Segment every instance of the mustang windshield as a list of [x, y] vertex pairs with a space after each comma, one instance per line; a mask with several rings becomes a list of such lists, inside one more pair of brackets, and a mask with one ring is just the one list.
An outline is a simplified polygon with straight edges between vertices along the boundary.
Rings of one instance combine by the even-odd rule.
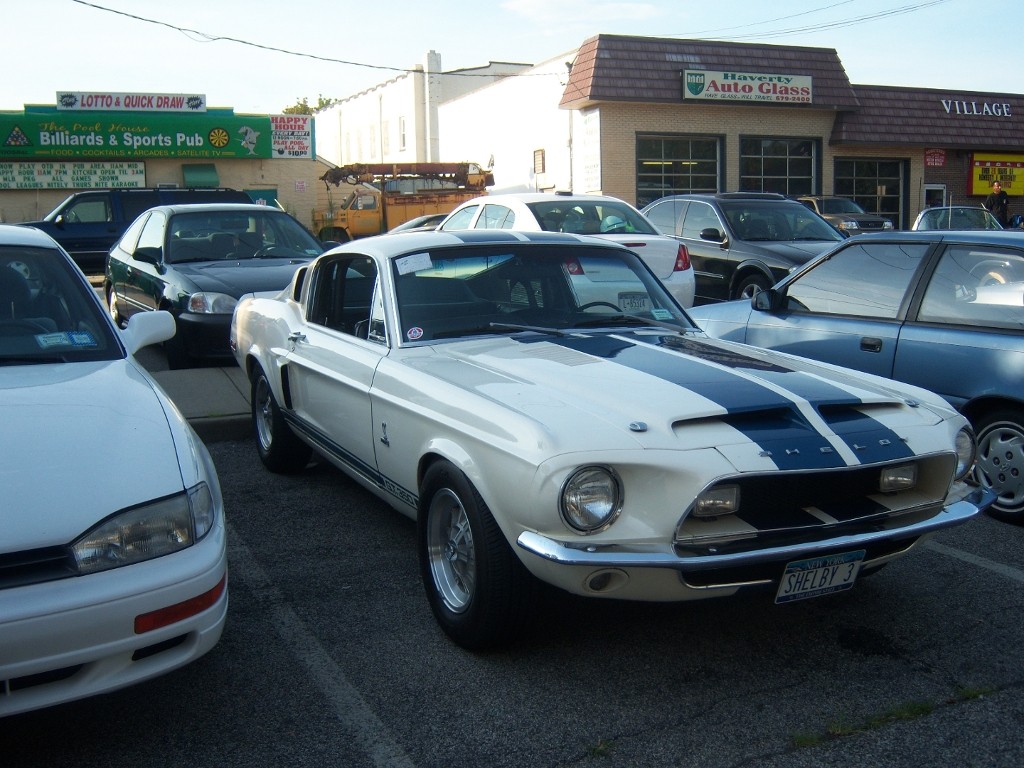
[[47, 248], [0, 246], [0, 365], [49, 363], [116, 359], [123, 355], [101, 307], [80, 275], [60, 252]]
[[694, 330], [692, 322], [636, 255], [620, 249], [574, 245], [540, 245], [534, 243], [517, 246], [493, 246], [417, 252], [394, 259], [395, 282], [403, 341], [436, 340], [483, 334], [505, 334], [531, 330], [550, 333], [589, 328], [655, 325], [677, 327], [681, 331]]

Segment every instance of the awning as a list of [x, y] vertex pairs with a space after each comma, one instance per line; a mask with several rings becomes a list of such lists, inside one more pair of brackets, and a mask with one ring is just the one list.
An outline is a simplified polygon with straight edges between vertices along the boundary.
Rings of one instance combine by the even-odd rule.
[[211, 163], [205, 164], [197, 164], [183, 165], [182, 168], [184, 184], [185, 188], [216, 188], [220, 186], [219, 179], [215, 165]]

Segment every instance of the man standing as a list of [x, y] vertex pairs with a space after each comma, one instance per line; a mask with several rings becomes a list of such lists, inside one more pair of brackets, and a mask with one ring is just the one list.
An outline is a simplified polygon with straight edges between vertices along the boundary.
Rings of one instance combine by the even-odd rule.
[[992, 191], [986, 198], [983, 206], [992, 213], [1004, 228], [1008, 225], [1007, 209], [1008, 203], [1008, 196], [1006, 192], [1002, 190], [1000, 181], [995, 181], [992, 185]]

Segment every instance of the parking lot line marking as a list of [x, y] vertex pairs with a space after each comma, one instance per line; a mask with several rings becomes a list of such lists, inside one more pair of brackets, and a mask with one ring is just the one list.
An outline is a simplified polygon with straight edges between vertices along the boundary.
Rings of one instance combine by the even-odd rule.
[[1020, 583], [1024, 583], [1024, 572], [1019, 569], [981, 557], [972, 554], [961, 550], [931, 541], [925, 541], [922, 546], [937, 552], [986, 569]]
[[372, 760], [374, 765], [390, 768], [415, 768], [415, 765], [400, 746], [392, 740], [388, 729], [369, 707], [316, 637], [287, 604], [286, 600], [259, 564], [233, 526], [227, 525], [230, 571], [242, 579], [271, 615], [274, 630], [293, 652], [297, 659], [307, 668], [317, 687], [333, 706], [340, 723], [353, 731], [352, 737]]

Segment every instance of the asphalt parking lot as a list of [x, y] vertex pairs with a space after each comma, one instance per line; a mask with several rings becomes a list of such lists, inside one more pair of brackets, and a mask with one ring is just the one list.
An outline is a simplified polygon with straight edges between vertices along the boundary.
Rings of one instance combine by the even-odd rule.
[[416, 568], [413, 523], [393, 512], [329, 466], [313, 466], [297, 476], [272, 476], [261, 467], [250, 440], [210, 443], [225, 492], [228, 513], [231, 607], [222, 642], [200, 662], [149, 683], [97, 698], [0, 720], [3, 768], [62, 764], [82, 767], [269, 766], [1007, 766], [1024, 764], [1021, 620], [1024, 597], [1024, 530], [983, 517], [939, 537], [841, 595], [776, 608], [765, 594], [679, 605], [620, 604], [547, 593], [538, 607], [538, 620], [515, 647], [475, 656], [452, 645], [432, 621]]

